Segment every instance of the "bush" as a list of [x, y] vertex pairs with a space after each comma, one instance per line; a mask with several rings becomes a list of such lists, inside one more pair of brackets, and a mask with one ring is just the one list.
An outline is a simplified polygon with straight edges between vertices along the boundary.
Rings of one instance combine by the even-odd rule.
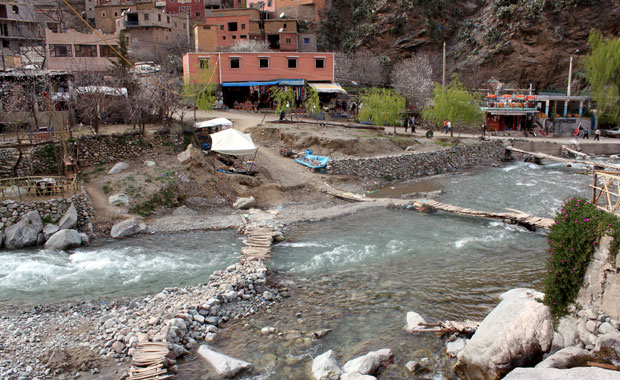
[[614, 239], [610, 252], [617, 252], [620, 235], [620, 222], [618, 218], [597, 208], [584, 199], [576, 198], [570, 198], [556, 215], [555, 222], [548, 235], [549, 258], [544, 281], [544, 289], [545, 297], [543, 303], [550, 307], [552, 314], [557, 317], [566, 314], [567, 306], [574, 301], [583, 283], [585, 273], [595, 250], [603, 234], [610, 234]]

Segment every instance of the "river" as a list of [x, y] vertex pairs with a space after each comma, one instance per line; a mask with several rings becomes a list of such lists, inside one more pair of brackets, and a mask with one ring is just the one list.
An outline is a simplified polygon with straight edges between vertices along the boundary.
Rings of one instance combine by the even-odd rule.
[[[441, 213], [429, 214], [403, 209], [375, 209], [325, 222], [296, 226], [287, 232], [287, 241], [274, 247], [274, 254], [268, 265], [275, 273], [276, 279], [289, 285], [292, 296], [270, 310], [240, 322], [232, 322], [214, 345], [215, 349], [254, 363], [256, 370], [244, 379], [305, 378], [310, 358], [332, 348], [342, 363], [346, 360], [374, 349], [389, 347], [396, 353], [395, 364], [384, 371], [380, 379], [399, 379], [407, 377], [402, 365], [410, 360], [431, 359], [429, 378], [452, 378], [448, 360], [439, 353], [445, 342], [435, 336], [415, 336], [403, 332], [406, 311], [415, 310], [429, 321], [452, 319], [482, 319], [498, 301], [497, 295], [514, 287], [541, 287], [546, 239], [543, 233], [531, 233], [499, 221], [461, 217]], [[239, 236], [231, 232], [200, 232], [100, 242], [69, 254], [58, 254], [39, 249], [0, 253], [4, 265], [0, 268], [0, 302], [6, 304], [29, 302], [33, 303], [144, 294], [172, 286], [193, 285], [205, 280], [211, 272], [239, 260]], [[565, 197], [587, 196], [590, 176], [580, 174], [580, 168], [549, 163], [545, 166], [516, 162], [502, 167], [433, 178], [416, 185], [398, 185], [378, 191], [398, 191], [398, 186], [415, 186], [442, 191], [436, 200], [465, 207], [499, 211], [511, 207], [540, 216], [551, 216]], [[260, 336], [260, 328], [275, 325], [280, 331], [332, 329], [331, 333], [319, 340], [302, 339], [287, 341], [275, 336]], [[178, 379], [194, 379], [208, 376], [204, 362], [192, 355], [181, 367]]]

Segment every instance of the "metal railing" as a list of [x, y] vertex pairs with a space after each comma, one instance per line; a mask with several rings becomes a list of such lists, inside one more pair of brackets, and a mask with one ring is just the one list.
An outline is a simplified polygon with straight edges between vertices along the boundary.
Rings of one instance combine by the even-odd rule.
[[592, 202], [597, 208], [604, 210], [612, 214], [618, 214], [620, 206], [620, 171], [609, 171], [595, 170], [593, 174], [593, 184], [589, 186], [593, 189]]
[[59, 176], [27, 176], [29, 177], [5, 178], [0, 180], [0, 200], [10, 199], [19, 201], [41, 198], [54, 197], [59, 196], [64, 197], [72, 195], [77, 192], [77, 177], [72, 178]]

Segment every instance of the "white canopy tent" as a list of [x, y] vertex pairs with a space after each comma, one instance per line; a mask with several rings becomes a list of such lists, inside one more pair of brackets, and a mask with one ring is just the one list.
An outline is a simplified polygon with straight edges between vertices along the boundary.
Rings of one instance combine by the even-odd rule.
[[200, 129], [205, 128], [220, 126], [227, 127], [232, 127], [232, 122], [229, 120], [225, 118], [218, 118], [209, 120], [199, 122], [195, 124], [196, 129]]
[[234, 129], [230, 128], [210, 135], [212, 140], [211, 150], [222, 154], [233, 155], [251, 155], [256, 153], [257, 149], [252, 140], [249, 134], [244, 134]]

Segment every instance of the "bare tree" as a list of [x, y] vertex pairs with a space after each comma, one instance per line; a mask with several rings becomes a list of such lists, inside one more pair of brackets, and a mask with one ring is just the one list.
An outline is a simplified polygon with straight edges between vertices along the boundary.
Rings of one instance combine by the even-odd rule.
[[161, 71], [152, 76], [154, 83], [150, 88], [150, 94], [153, 104], [153, 108], [157, 110], [162, 120], [164, 128], [169, 128], [171, 125], [173, 115], [178, 111], [181, 106], [181, 101], [183, 97], [182, 92], [182, 81], [180, 77], [173, 73]]
[[420, 54], [415, 54], [410, 58], [402, 61], [395, 65], [391, 75], [391, 86], [406, 97], [408, 101], [416, 107], [416, 109], [421, 109], [425, 104], [427, 100], [431, 95], [433, 88], [433, 83], [432, 79], [433, 71], [428, 56]]
[[120, 111], [124, 106], [127, 96], [127, 88], [116, 87], [114, 82], [105, 82], [103, 74], [92, 72], [81, 71], [74, 73], [74, 82], [70, 98], [70, 109], [75, 110], [77, 118], [81, 121], [92, 127], [94, 134], [99, 134], [100, 125], [106, 123], [116, 123], [125, 121], [125, 116]]
[[386, 84], [385, 75], [385, 68], [378, 56], [369, 51], [359, 51], [352, 54], [337, 53], [335, 59], [335, 76], [337, 81], [342, 82], [355, 82], [359, 86], [371, 87], [376, 86], [380, 86]]

